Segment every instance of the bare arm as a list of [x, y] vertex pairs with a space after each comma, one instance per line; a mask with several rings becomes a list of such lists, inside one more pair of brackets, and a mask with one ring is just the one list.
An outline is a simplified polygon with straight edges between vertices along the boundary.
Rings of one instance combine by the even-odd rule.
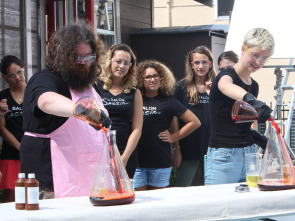
[[182, 128], [172, 134], [170, 134], [168, 130], [159, 133], [159, 138], [163, 141], [171, 143], [173, 143], [187, 136], [199, 127], [201, 126], [201, 122], [200, 121], [196, 116], [194, 113], [189, 110], [184, 111], [186, 112], [179, 118], [182, 120], [186, 123]]
[[[173, 150], [172, 155], [172, 161], [174, 166], [179, 167], [181, 163], [182, 159], [182, 155], [179, 146], [179, 141], [177, 141], [172, 143]], [[179, 126], [177, 117], [175, 116], [174, 115], [171, 125], [171, 132], [172, 134], [179, 130]]]
[[227, 75], [225, 75], [221, 77], [218, 83], [218, 87], [221, 92], [225, 95], [235, 100], [239, 100], [240, 99], [242, 100], [244, 96], [247, 92], [241, 87], [234, 84], [232, 78]]
[[63, 117], [74, 117], [73, 112], [73, 108], [75, 104], [73, 101], [68, 98], [54, 92], [44, 92], [39, 98], [37, 104], [39, 108], [39, 109], [48, 114], [50, 114]]
[[142, 131], [143, 119], [143, 102], [141, 92], [137, 89], [135, 94], [134, 105], [134, 109], [132, 121], [132, 131], [128, 139], [128, 141], [125, 149], [124, 152], [121, 157], [122, 160], [125, 167], [130, 156], [136, 147], [137, 144], [141, 136]]

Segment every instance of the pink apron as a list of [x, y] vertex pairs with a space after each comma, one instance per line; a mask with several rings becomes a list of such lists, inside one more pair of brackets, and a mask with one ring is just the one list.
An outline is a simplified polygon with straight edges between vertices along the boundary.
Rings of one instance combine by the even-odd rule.
[[[33, 133], [29, 132], [25, 132], [25, 135], [44, 138], [50, 138], [53, 180], [54, 188], [55, 198], [82, 196], [88, 196], [91, 192], [92, 172], [93, 168], [97, 168], [98, 164], [102, 155], [103, 147], [103, 136], [105, 136], [102, 130], [98, 131], [91, 127], [87, 122], [71, 117], [60, 127], [51, 133], [46, 135]], [[93, 87], [82, 92], [75, 91], [70, 89], [71, 95], [74, 102], [83, 97], [88, 96], [96, 98], [102, 109], [107, 113], [106, 109], [103, 106], [100, 96], [95, 92]]]

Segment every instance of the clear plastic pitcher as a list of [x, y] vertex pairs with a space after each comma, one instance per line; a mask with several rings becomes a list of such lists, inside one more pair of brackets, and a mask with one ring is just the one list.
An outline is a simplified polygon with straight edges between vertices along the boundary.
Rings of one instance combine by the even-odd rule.
[[268, 136], [268, 141], [264, 155], [261, 168], [259, 173], [258, 186], [259, 190], [263, 190], [267, 191], [278, 190], [291, 189], [295, 188], [295, 174], [294, 167], [291, 160], [290, 155], [287, 148], [284, 140], [280, 132], [280, 129], [277, 124], [273, 121], [269, 121], [268, 127], [270, 127], [268, 131], [267, 138]]

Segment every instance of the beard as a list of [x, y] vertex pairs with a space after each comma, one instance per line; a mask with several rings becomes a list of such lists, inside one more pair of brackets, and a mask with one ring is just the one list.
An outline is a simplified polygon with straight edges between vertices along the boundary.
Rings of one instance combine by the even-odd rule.
[[76, 64], [75, 67], [67, 72], [63, 72], [62, 71], [61, 76], [64, 81], [68, 83], [68, 84], [71, 89], [80, 91], [90, 87], [95, 81], [97, 77], [96, 62], [93, 62], [89, 67], [86, 65], [80, 64]]

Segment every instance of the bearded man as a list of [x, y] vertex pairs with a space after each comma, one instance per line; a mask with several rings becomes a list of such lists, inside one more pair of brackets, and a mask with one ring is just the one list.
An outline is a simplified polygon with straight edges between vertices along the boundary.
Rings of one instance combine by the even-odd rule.
[[100, 66], [103, 52], [103, 44], [89, 26], [83, 23], [76, 23], [60, 29], [50, 39], [46, 61], [46, 68], [38, 72], [32, 76], [27, 85], [23, 107], [23, 114], [25, 134], [21, 142], [20, 154], [21, 164], [21, 171], [25, 173], [35, 173], [40, 186], [40, 199], [57, 197], [82, 196], [89, 195], [91, 188], [91, 167], [96, 166], [101, 155], [103, 147], [103, 132], [92, 127], [86, 122], [76, 119], [73, 114], [73, 110], [76, 101], [85, 96], [89, 96], [95, 99], [99, 105], [104, 124], [101, 126], [108, 127], [110, 123], [106, 109], [104, 109], [100, 96], [96, 93], [92, 86], [101, 68]]

